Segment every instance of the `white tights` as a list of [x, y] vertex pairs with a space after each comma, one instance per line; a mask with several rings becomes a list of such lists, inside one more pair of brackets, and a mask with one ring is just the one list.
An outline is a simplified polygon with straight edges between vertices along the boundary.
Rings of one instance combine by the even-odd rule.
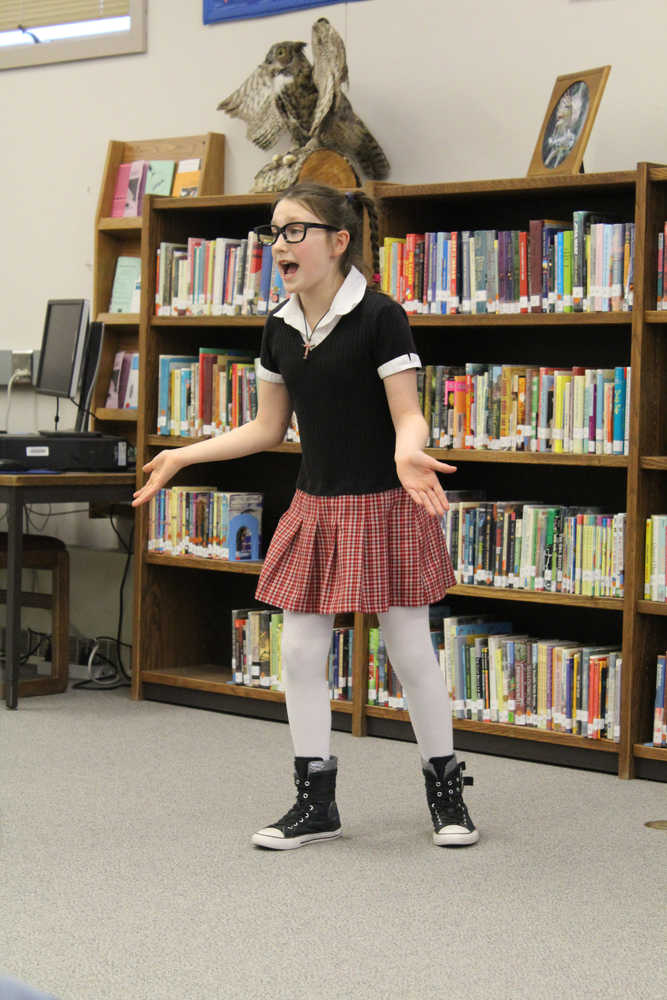
[[[393, 607], [378, 616], [390, 661], [398, 676], [408, 702], [410, 717], [421, 755], [426, 760], [435, 756], [445, 756], [453, 753], [453, 733], [449, 695], [429, 634], [428, 606], [420, 607]], [[330, 696], [325, 670], [331, 639], [334, 616], [330, 614], [312, 614], [284, 611], [282, 640], [282, 662], [287, 708], [295, 756], [329, 758], [330, 752], [331, 711]]]

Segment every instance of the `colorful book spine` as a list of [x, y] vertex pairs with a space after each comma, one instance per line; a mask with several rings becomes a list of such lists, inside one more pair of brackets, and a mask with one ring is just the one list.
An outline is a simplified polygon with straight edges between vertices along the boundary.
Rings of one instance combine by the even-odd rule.
[[408, 233], [405, 237], [386, 237], [381, 252], [381, 281], [383, 290], [398, 300], [410, 314], [560, 312], [631, 309], [634, 259], [634, 223], [606, 221], [589, 211], [575, 210], [571, 220], [530, 220], [528, 230], [463, 229], [459, 232]]
[[667, 600], [667, 515], [656, 515], [649, 516], [646, 522], [644, 595], [645, 599], [660, 602]]
[[653, 746], [667, 746], [667, 682], [666, 673], [667, 655], [659, 654], [657, 658], [656, 685], [656, 692], [654, 704], [653, 733]]

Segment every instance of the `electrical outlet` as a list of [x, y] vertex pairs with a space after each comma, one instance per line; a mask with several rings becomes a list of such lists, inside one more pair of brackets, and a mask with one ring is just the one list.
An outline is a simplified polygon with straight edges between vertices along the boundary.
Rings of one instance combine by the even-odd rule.
[[33, 352], [31, 351], [12, 351], [12, 373], [19, 371], [25, 371], [29, 374], [19, 376], [15, 379], [13, 384], [32, 384], [33, 374]]

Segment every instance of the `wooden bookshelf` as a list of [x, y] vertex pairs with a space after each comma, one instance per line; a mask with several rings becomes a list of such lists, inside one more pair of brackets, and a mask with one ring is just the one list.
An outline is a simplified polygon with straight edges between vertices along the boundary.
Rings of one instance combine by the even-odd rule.
[[[118, 350], [138, 351], [139, 329], [139, 314], [113, 314], [108, 312], [117, 258], [122, 255], [140, 257], [144, 224], [144, 217], [115, 218], [110, 215], [118, 167], [123, 163], [141, 159], [177, 160], [198, 157], [201, 161], [200, 196], [223, 194], [224, 186], [224, 136], [216, 132], [193, 136], [133, 141], [109, 141], [95, 219], [94, 269], [92, 316], [104, 324], [105, 330], [100, 367], [92, 402], [93, 428], [124, 437], [134, 444], [136, 437], [137, 413], [133, 411], [106, 409], [105, 404], [114, 356]], [[142, 295], [148, 294], [148, 286], [142, 281]]]
[[[588, 739], [524, 727], [455, 720], [455, 742], [464, 747], [615, 772], [624, 778], [643, 775], [667, 780], [667, 753], [655, 747], [649, 754], [643, 744], [651, 738], [656, 654], [667, 647], [667, 616], [661, 606], [643, 600], [644, 517], [667, 506], [667, 438], [663, 384], [667, 367], [667, 313], [655, 311], [657, 232], [667, 216], [667, 173], [642, 163], [633, 171], [571, 177], [541, 177], [448, 184], [410, 185], [370, 184], [380, 209], [381, 236], [438, 229], [526, 228], [529, 218], [562, 218], [583, 207], [636, 221], [635, 296], [633, 313], [438, 316], [409, 317], [423, 364], [460, 363], [468, 359], [601, 367], [617, 363], [632, 364], [630, 451], [627, 457], [432, 449], [428, 452], [457, 466], [457, 475], [444, 481], [452, 489], [485, 488], [488, 498], [511, 498], [518, 489], [523, 497], [562, 503], [599, 502], [609, 511], [628, 511], [625, 598], [600, 598], [459, 585], [450, 590], [446, 600], [458, 614], [482, 609], [529, 625], [533, 636], [559, 635], [584, 642], [619, 641], [623, 650], [621, 743]], [[146, 552], [147, 510], [137, 509], [133, 695], [191, 704], [255, 714], [265, 713], [268, 693], [229, 684], [230, 608], [255, 606], [254, 589], [260, 564], [239, 566]], [[139, 320], [141, 399], [137, 425], [137, 468], [163, 448], [192, 443], [190, 438], [167, 438], [156, 433], [158, 356], [162, 353], [194, 353], [198, 346], [247, 346], [258, 352], [263, 319], [252, 317], [156, 317], [145, 295]], [[155, 253], [161, 240], [182, 240], [190, 235], [239, 237], [267, 217], [273, 194], [198, 198], [185, 204], [176, 199], [151, 199], [142, 236], [142, 269], [149, 287], [154, 278]], [[264, 546], [293, 493], [301, 446], [292, 444], [222, 466], [196, 466], [196, 480], [228, 489], [261, 489], [265, 494]], [[369, 616], [355, 615], [354, 700], [342, 710], [352, 731], [412, 739], [408, 712], [367, 705], [367, 655]], [[185, 469], [179, 482], [194, 482]]]

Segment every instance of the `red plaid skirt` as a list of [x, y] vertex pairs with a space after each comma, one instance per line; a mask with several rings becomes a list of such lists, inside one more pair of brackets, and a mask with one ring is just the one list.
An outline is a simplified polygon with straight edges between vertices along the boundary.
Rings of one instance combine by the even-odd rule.
[[383, 612], [392, 606], [421, 606], [438, 601], [456, 581], [439, 520], [414, 503], [403, 487], [372, 494], [317, 497], [297, 490], [289, 508], [280, 520], [269, 547], [256, 591], [257, 600], [288, 610], [313, 613], [333, 613], [346, 611]]

